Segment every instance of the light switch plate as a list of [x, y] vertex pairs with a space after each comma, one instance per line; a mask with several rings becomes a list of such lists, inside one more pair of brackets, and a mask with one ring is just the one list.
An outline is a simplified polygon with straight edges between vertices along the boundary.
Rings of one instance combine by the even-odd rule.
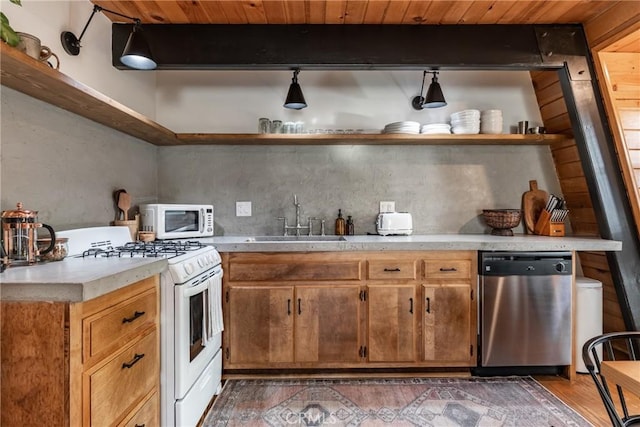
[[382, 213], [391, 212], [395, 212], [395, 201], [380, 201], [379, 208], [379, 212]]
[[252, 205], [251, 201], [237, 201], [236, 204], [236, 216], [238, 217], [243, 216], [250, 217], [252, 214]]

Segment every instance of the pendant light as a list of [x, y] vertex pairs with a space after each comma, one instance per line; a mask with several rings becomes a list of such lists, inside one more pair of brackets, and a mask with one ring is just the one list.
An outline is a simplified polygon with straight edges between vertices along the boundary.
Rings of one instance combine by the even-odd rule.
[[424, 108], [437, 108], [446, 106], [447, 104], [440, 85], [437, 79], [438, 71], [430, 71], [429, 72], [433, 74], [431, 83], [426, 94], [426, 98], [422, 97], [422, 94], [424, 87], [425, 78], [428, 71], [424, 70], [422, 84], [420, 91], [420, 95], [413, 98], [412, 103], [413, 108], [417, 110], [421, 110]]
[[94, 5], [92, 13], [78, 38], [71, 31], [65, 31], [61, 33], [61, 43], [66, 53], [72, 56], [79, 55], [81, 46], [80, 43], [94, 15], [98, 12], [104, 11], [133, 21], [134, 26], [120, 59], [122, 63], [131, 68], [145, 70], [151, 70], [156, 68], [157, 64], [153, 59], [150, 49], [142, 33], [142, 29], [140, 19], [128, 16]]
[[301, 69], [295, 69], [293, 73], [292, 82], [290, 85], [286, 99], [284, 105], [285, 108], [300, 110], [308, 106], [306, 102], [300, 86], [298, 83], [297, 76]]

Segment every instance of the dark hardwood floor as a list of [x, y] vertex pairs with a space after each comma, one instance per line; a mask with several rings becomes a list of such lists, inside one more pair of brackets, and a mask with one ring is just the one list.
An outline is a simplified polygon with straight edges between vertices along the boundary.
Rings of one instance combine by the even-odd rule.
[[[548, 376], [534, 376], [535, 379], [551, 392], [597, 427], [611, 426], [611, 423], [592, 379], [589, 374], [577, 374], [576, 380], [572, 382], [562, 377]], [[640, 414], [640, 399], [629, 393], [624, 393], [626, 398], [630, 413]]]

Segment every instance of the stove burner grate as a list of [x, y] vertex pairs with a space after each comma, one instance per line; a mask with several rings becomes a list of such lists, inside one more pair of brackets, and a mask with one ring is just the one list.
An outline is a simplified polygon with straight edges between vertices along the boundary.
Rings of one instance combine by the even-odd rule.
[[82, 257], [129, 257], [170, 258], [182, 255], [190, 251], [197, 250], [206, 246], [200, 242], [194, 241], [187, 241], [183, 242], [177, 241], [164, 241], [160, 240], [151, 242], [129, 242], [122, 246], [101, 248], [94, 248], [83, 252]]

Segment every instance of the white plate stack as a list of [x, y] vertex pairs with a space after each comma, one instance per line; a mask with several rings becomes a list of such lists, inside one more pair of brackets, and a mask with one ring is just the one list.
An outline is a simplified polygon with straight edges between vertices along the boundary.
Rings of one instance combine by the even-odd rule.
[[448, 124], [444, 124], [437, 123], [435, 124], [426, 124], [421, 127], [420, 134], [451, 134], [451, 126]]
[[503, 131], [503, 125], [502, 110], [486, 110], [482, 111], [480, 119], [480, 132], [483, 134], [501, 134]]
[[480, 110], [465, 110], [451, 114], [451, 120], [452, 132], [455, 134], [478, 134], [480, 130]]
[[420, 134], [420, 123], [412, 121], [402, 121], [388, 124], [384, 127], [383, 133], [388, 134]]

